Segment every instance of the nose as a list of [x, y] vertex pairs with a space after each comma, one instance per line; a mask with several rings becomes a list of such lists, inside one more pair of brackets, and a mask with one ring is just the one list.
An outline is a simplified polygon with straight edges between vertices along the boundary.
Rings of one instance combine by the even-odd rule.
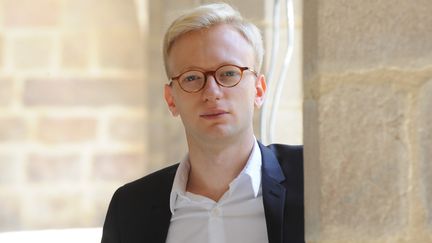
[[210, 74], [205, 77], [207, 78], [205, 86], [204, 86], [202, 94], [204, 102], [205, 101], [212, 101], [219, 100], [222, 96], [222, 91], [223, 87], [222, 87], [217, 83], [215, 79], [214, 74]]

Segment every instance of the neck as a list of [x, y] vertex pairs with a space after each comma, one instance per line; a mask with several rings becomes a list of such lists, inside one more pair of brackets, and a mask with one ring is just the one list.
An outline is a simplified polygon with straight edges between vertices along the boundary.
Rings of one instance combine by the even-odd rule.
[[187, 191], [197, 194], [205, 196], [217, 202], [228, 189], [230, 184], [239, 174], [246, 164], [254, 145], [255, 140], [253, 134], [251, 134], [240, 139], [238, 137], [232, 141], [216, 144], [196, 143], [188, 140], [189, 148], [189, 158], [191, 166], [187, 187]]

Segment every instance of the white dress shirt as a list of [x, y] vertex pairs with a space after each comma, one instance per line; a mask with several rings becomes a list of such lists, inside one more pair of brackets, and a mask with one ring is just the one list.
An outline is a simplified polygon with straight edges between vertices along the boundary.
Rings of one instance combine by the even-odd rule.
[[255, 139], [255, 143], [246, 165], [241, 172], [229, 185], [229, 189], [217, 203], [209, 198], [186, 191], [186, 187], [190, 168], [190, 164], [187, 157], [181, 161], [176, 173], [170, 197], [170, 207], [172, 214], [171, 221], [166, 242], [171, 243], [239, 243], [243, 242], [254, 243], [268, 243], [268, 238], [263, 205], [261, 185], [261, 152]]

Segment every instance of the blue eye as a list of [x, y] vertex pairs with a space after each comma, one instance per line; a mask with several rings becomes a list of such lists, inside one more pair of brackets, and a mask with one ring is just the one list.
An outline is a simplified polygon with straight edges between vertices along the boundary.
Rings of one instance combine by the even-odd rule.
[[238, 74], [234, 71], [228, 71], [223, 73], [224, 76], [228, 76], [228, 77], [237, 75]]
[[201, 79], [200, 78], [200, 77], [196, 75], [191, 75], [184, 77], [182, 81], [185, 82], [189, 82], [197, 80]]
[[235, 78], [236, 79], [240, 77], [241, 73], [239, 71], [235, 70], [225, 70], [227, 71], [223, 71], [218, 74], [218, 78], [222, 80]]

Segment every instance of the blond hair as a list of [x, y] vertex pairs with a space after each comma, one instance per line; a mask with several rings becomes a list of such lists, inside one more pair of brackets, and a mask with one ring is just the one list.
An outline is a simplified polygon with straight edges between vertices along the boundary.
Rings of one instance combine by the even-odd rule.
[[170, 51], [173, 44], [179, 37], [186, 33], [193, 31], [211, 27], [220, 24], [227, 24], [235, 28], [246, 40], [250, 44], [254, 51], [255, 61], [255, 68], [258, 72], [262, 65], [264, 50], [262, 36], [260, 30], [253, 24], [244, 20], [240, 13], [234, 9], [229, 5], [225, 3], [214, 3], [201, 6], [191, 10], [178, 18], [172, 23], [165, 34], [163, 46], [163, 53], [165, 69], [168, 76], [169, 76], [169, 71], [167, 62]]

